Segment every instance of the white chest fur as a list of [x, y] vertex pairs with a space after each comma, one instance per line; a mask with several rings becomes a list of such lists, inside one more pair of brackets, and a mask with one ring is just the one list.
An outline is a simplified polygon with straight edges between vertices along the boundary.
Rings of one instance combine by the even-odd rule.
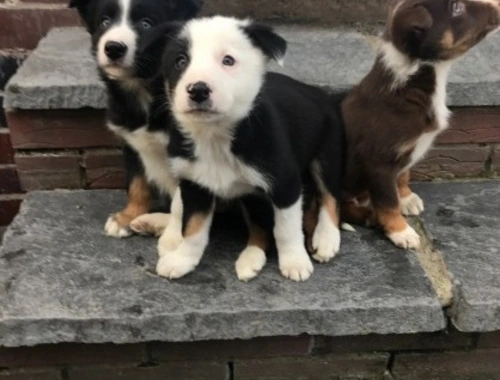
[[123, 138], [139, 155], [144, 167], [146, 177], [148, 181], [154, 184], [162, 191], [167, 194], [173, 194], [177, 185], [177, 182], [172, 175], [170, 168], [168, 155], [167, 153], [168, 137], [165, 133], [157, 132], [149, 132], [146, 127], [142, 127], [132, 132], [129, 132], [122, 128], [114, 125], [109, 125], [110, 129]]
[[436, 77], [436, 87], [434, 95], [432, 97], [432, 111], [436, 120], [437, 128], [436, 130], [422, 134], [417, 141], [411, 157], [411, 161], [406, 169], [410, 168], [422, 159], [431, 147], [435, 139], [440, 133], [448, 128], [449, 120], [451, 113], [446, 104], [446, 87], [448, 76], [452, 63], [453, 62], [443, 62], [435, 65]]
[[264, 176], [255, 169], [245, 164], [231, 152], [231, 143], [229, 137], [212, 136], [208, 139], [200, 139], [196, 141], [195, 148], [195, 152], [196, 160], [192, 161], [181, 158], [177, 158], [171, 159], [172, 169], [175, 176], [181, 178], [189, 180], [209, 189], [216, 195], [222, 198], [229, 199], [235, 198], [253, 192], [257, 187], [265, 190], [269, 190], [269, 185]]

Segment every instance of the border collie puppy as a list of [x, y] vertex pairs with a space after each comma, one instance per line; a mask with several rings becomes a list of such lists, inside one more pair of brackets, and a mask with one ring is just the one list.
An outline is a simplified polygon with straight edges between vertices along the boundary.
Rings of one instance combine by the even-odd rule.
[[409, 171], [426, 153], [439, 133], [448, 128], [450, 113], [446, 105], [446, 87], [448, 74], [453, 63], [490, 33], [498, 29], [500, 25], [500, 0], [402, 0], [392, 2], [386, 29], [379, 47], [377, 59], [371, 71], [343, 102], [342, 108], [349, 149], [344, 189], [351, 196], [343, 205], [346, 222], [373, 217], [394, 244], [403, 248], [417, 248], [420, 244], [419, 235], [408, 224], [403, 215], [418, 215], [425, 209], [422, 200], [409, 187]]
[[128, 203], [122, 211], [110, 216], [105, 225], [105, 230], [108, 235], [116, 237], [128, 237], [131, 233], [129, 225], [135, 218], [149, 211], [152, 203], [152, 189], [157, 190], [160, 195], [172, 195], [177, 183], [171, 175], [168, 168], [166, 148], [168, 141], [169, 120], [165, 105], [166, 96], [162, 78], [146, 69], [158, 58], [143, 50], [139, 55], [139, 47], [145, 34], [155, 25], [169, 21], [190, 19], [200, 10], [202, 0], [70, 0], [69, 7], [76, 7], [92, 38], [92, 50], [98, 64], [100, 74], [106, 85], [108, 93], [108, 127], [125, 141], [124, 152], [127, 176]]
[[[250, 194], [260, 194], [272, 203], [274, 211], [274, 231], [281, 273], [287, 278], [296, 281], [308, 280], [313, 271], [313, 266], [305, 247], [303, 228], [302, 190], [305, 177], [312, 176], [321, 194], [319, 221], [313, 236], [314, 258], [321, 262], [327, 262], [338, 252], [340, 243], [338, 207], [343, 160], [343, 139], [338, 110], [333, 105], [330, 97], [321, 90], [276, 73], [266, 73], [266, 64], [269, 59], [282, 60], [286, 51], [286, 41], [273, 32], [271, 28], [257, 23], [219, 16], [191, 21], [184, 25], [165, 25], [167, 45], [164, 51], [163, 73], [173, 115], [176, 123], [170, 134], [169, 153], [172, 173], [180, 180], [180, 187], [172, 202], [171, 219], [159, 243], [160, 259], [156, 269], [159, 274], [172, 279], [181, 277], [194, 270], [201, 259], [209, 240], [209, 235], [216, 199], [230, 200], [242, 198]], [[237, 271], [259, 272], [265, 261], [264, 249], [244, 250], [240, 257]]]

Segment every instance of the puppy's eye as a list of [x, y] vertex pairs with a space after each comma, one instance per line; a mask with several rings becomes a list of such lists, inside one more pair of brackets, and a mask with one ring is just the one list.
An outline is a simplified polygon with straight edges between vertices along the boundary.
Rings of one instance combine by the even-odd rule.
[[235, 60], [232, 56], [228, 55], [224, 56], [224, 57], [222, 62], [224, 66], [234, 66], [235, 62]]
[[187, 55], [181, 54], [179, 55], [178, 55], [175, 61], [175, 67], [178, 69], [182, 69], [187, 65], [188, 61]]
[[152, 21], [146, 18], [144, 19], [142, 19], [139, 24], [141, 28], [146, 30], [151, 28], [152, 26]]
[[104, 29], [110, 26], [111, 22], [111, 19], [107, 16], [103, 16], [101, 19], [100, 26], [103, 30]]
[[452, 4], [452, 16], [454, 17], [458, 17], [464, 14], [466, 10], [466, 4], [461, 1], [453, 1]]

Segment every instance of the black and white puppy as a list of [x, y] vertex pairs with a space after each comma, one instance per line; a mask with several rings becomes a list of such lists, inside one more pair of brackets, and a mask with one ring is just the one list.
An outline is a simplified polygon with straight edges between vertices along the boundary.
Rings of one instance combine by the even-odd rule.
[[[302, 196], [303, 178], [312, 175], [321, 195], [319, 221], [313, 236], [314, 257], [321, 262], [328, 262], [339, 251], [340, 239], [338, 209], [343, 161], [343, 135], [337, 109], [330, 97], [321, 90], [276, 73], [266, 74], [266, 64], [271, 58], [281, 62], [286, 52], [286, 42], [270, 28], [253, 22], [218, 16], [190, 21], [184, 25], [169, 25], [164, 27], [167, 43], [164, 50], [163, 73], [175, 125], [171, 132], [168, 150], [172, 172], [180, 181], [180, 190], [173, 199], [171, 219], [160, 241], [159, 248], [161, 257], [157, 267], [158, 274], [172, 279], [181, 277], [194, 270], [201, 259], [209, 240], [209, 235], [216, 199], [237, 199], [249, 194], [261, 194], [272, 202], [275, 214], [274, 231], [281, 273], [286, 277], [296, 281], [308, 280], [314, 270], [304, 244]], [[245, 266], [255, 266], [254, 271], [260, 270], [265, 259], [265, 251], [244, 250], [239, 260], [246, 263], [239, 270], [248, 270]]]
[[166, 98], [163, 79], [148, 69], [158, 58], [147, 51], [139, 51], [144, 36], [156, 25], [169, 21], [190, 19], [200, 10], [202, 0], [70, 0], [69, 7], [76, 7], [92, 37], [92, 51], [96, 59], [100, 74], [107, 87], [108, 97], [108, 126], [125, 141], [124, 153], [127, 175], [128, 204], [122, 211], [110, 216], [105, 226], [105, 230], [108, 235], [116, 237], [125, 237], [131, 234], [129, 226], [134, 219], [150, 210], [152, 199], [152, 189], [156, 189], [161, 195], [172, 195], [176, 187], [176, 182], [170, 174], [166, 149], [168, 142], [168, 131], [170, 123], [164, 102]]

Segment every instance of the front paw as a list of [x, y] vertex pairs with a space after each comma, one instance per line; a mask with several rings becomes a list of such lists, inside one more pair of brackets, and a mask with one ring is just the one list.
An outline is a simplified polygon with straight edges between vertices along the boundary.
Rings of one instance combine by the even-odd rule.
[[168, 224], [170, 218], [170, 214], [158, 213], [151, 213], [142, 215], [134, 219], [130, 224], [130, 229], [134, 231], [135, 233], [146, 236], [149, 235], [160, 237], [163, 233]]
[[314, 234], [312, 244], [314, 252], [313, 257], [315, 260], [321, 263], [326, 263], [330, 261], [339, 251], [341, 238], [339, 229], [332, 224], [328, 225], [324, 223], [319, 223], [316, 228]]
[[279, 252], [279, 264], [280, 270], [283, 276], [296, 282], [305, 281], [311, 276], [314, 270], [313, 265], [306, 250], [303, 246], [298, 246], [296, 247], [290, 247]]
[[161, 257], [158, 262], [156, 270], [159, 276], [165, 277], [169, 279], [178, 279], [193, 271], [200, 261], [191, 255], [184, 249], [181, 247], [177, 250], [169, 253]]
[[243, 250], [235, 264], [237, 276], [240, 281], [247, 282], [256, 277], [261, 271], [265, 265], [266, 261], [266, 254], [261, 248], [254, 246], [249, 246]]
[[402, 231], [387, 234], [387, 237], [397, 246], [401, 248], [408, 249], [418, 249], [420, 246], [420, 237], [416, 231], [412, 227], [408, 225], [406, 229]]
[[402, 214], [406, 216], [417, 216], [421, 214], [424, 210], [424, 202], [416, 193], [412, 193], [408, 196], [400, 199], [401, 209]]
[[122, 213], [117, 213], [109, 216], [107, 220], [104, 228], [106, 235], [113, 237], [120, 238], [125, 238], [130, 236], [133, 234], [129, 228], [129, 224], [132, 218]]

